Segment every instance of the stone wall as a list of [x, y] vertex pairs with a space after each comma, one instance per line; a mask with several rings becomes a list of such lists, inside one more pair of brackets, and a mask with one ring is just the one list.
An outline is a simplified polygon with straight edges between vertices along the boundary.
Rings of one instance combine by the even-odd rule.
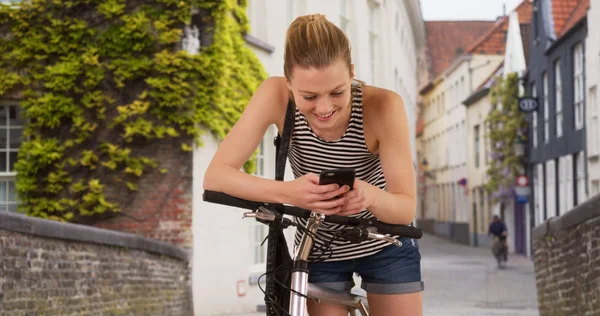
[[81, 225], [61, 223], [8, 213], [0, 213], [0, 316], [28, 315], [192, 315], [191, 290], [188, 254], [178, 247], [139, 236]]
[[533, 230], [534, 261], [536, 276], [537, 292], [541, 316], [574, 316], [600, 315], [600, 194], [559, 217], [553, 218]]
[[[143, 156], [155, 159], [160, 165], [154, 170], [149, 170], [140, 181], [136, 192], [125, 191], [107, 192], [124, 205], [122, 212], [109, 219], [93, 222], [94, 226], [138, 235], [166, 242], [189, 249], [191, 249], [193, 241], [191, 228], [192, 224], [192, 169], [193, 153], [183, 151], [178, 143], [167, 140], [155, 142], [152, 146], [145, 146], [142, 151]], [[166, 174], [159, 171], [163, 168], [167, 169]]]

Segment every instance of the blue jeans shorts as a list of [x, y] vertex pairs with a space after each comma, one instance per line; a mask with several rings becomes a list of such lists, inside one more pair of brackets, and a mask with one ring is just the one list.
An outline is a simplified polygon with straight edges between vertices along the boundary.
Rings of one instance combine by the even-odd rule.
[[309, 282], [330, 289], [349, 292], [354, 286], [353, 273], [357, 273], [362, 279], [361, 288], [368, 293], [381, 294], [403, 294], [424, 291], [424, 284], [421, 279], [420, 254], [417, 240], [409, 238], [400, 238], [403, 247], [392, 245], [387, 246], [377, 253], [366, 257], [339, 261], [309, 263]]

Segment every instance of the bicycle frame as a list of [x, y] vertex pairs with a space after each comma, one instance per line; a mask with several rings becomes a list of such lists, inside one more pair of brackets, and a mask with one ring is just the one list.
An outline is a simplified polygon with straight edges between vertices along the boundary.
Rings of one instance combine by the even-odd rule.
[[[368, 306], [363, 302], [364, 298], [363, 296], [327, 289], [308, 283], [308, 264], [307, 260], [313, 245], [313, 241], [312, 237], [305, 233], [302, 238], [301, 241], [294, 254], [291, 281], [291, 293], [289, 311], [290, 315], [295, 316], [306, 316], [306, 296], [318, 302], [325, 302], [342, 306], [347, 307], [351, 315], [356, 315], [355, 311], [359, 310], [363, 316], [368, 316]], [[318, 228], [325, 218], [325, 215], [312, 212], [308, 221], [306, 229], [313, 235], [317, 232]]]

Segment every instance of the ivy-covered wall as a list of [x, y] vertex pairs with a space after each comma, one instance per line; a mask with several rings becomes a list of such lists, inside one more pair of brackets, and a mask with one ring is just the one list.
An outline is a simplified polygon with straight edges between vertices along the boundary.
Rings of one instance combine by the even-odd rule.
[[[200, 145], [201, 125], [222, 138], [239, 117], [251, 95], [266, 76], [259, 61], [245, 44], [242, 34], [249, 29], [245, 11], [247, 0], [147, 0], [141, 1], [109, 0], [28, 0], [17, 6], [0, 5], [0, 81], [0, 98], [18, 98], [27, 120], [23, 142], [16, 164], [18, 196], [21, 201], [20, 209], [28, 215], [64, 221], [80, 221], [121, 211], [130, 199], [127, 194], [107, 195], [107, 189], [136, 194], [140, 183], [149, 172], [170, 173], [159, 161], [146, 154], [155, 143], [176, 144], [183, 154], [192, 150], [193, 141]], [[208, 42], [202, 43], [199, 54], [192, 55], [181, 49], [183, 27], [193, 19]], [[245, 165], [246, 171], [253, 171], [252, 159]]]
[[519, 88], [519, 81], [517, 73], [510, 73], [505, 78], [498, 76], [490, 93], [492, 108], [486, 119], [486, 125], [488, 129], [488, 135], [491, 146], [491, 161], [488, 166], [486, 187], [495, 202], [514, 197], [514, 188], [517, 175], [525, 173], [522, 157], [517, 156], [514, 150], [514, 142], [527, 142], [527, 124], [524, 115], [518, 108]]

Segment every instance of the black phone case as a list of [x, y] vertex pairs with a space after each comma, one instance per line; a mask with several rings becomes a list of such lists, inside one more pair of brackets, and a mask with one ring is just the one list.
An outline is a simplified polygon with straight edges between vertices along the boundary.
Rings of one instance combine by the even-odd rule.
[[322, 185], [335, 183], [341, 185], [339, 186], [348, 185], [352, 191], [354, 183], [356, 174], [354, 169], [331, 169], [329, 170], [323, 170], [320, 174], [319, 184]]

